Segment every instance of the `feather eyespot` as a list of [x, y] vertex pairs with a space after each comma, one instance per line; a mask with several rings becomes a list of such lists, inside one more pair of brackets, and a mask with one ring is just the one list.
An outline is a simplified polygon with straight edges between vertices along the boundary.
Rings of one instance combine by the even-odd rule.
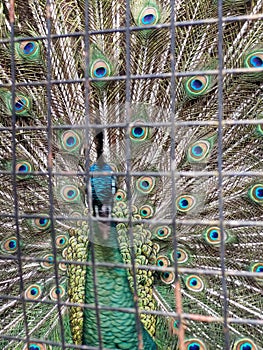
[[33, 55], [38, 49], [39, 51], [39, 43], [34, 41], [24, 41], [19, 44], [19, 48], [21, 53], [21, 55], [26, 56]]
[[166, 284], [170, 284], [174, 282], [175, 278], [175, 274], [172, 272], [164, 271], [166, 272], [161, 273], [160, 277], [162, 282]]
[[12, 94], [10, 91], [6, 90], [2, 90], [1, 92], [1, 96], [4, 102], [6, 109], [6, 113], [11, 116], [13, 114], [13, 110], [16, 115], [16, 116], [27, 117], [25, 116], [30, 116], [32, 104], [31, 98], [21, 93], [18, 93], [15, 97], [14, 101], [14, 105], [13, 106], [13, 101]]
[[60, 270], [64, 272], [67, 271], [67, 265], [64, 263], [59, 263], [58, 266]]
[[66, 130], [68, 131], [64, 131], [61, 136], [61, 144], [63, 149], [69, 152], [77, 152], [80, 148], [82, 146], [82, 142], [80, 134], [75, 131], [71, 130]]
[[42, 46], [40, 42], [34, 41], [23, 41], [19, 43], [15, 43], [15, 50], [18, 57], [19, 58], [25, 61], [33, 61], [38, 62], [36, 61], [41, 61], [41, 50]]
[[156, 182], [156, 181], [155, 177], [145, 176], [141, 176], [136, 182], [136, 188], [139, 192], [143, 194], [147, 194], [152, 193], [150, 192], [154, 189]]
[[203, 290], [205, 286], [203, 280], [199, 276], [195, 275], [190, 275], [185, 278], [185, 284], [188, 290], [195, 292], [199, 292], [203, 291]]
[[139, 26], [154, 25], [158, 23], [160, 19], [160, 12], [159, 12], [157, 7], [145, 7], [141, 12], [138, 18], [138, 22], [137, 23]]
[[[31, 108], [31, 101], [26, 96], [22, 95], [17, 95], [15, 98], [14, 109], [16, 114], [19, 115], [24, 116], [28, 115], [29, 112]], [[12, 114], [12, 107], [10, 104], [10, 111]], [[10, 102], [11, 104], [11, 101]]]
[[50, 226], [51, 222], [49, 221], [51, 220], [45, 217], [42, 218], [36, 218], [34, 221], [34, 222], [36, 226], [37, 227], [42, 231], [43, 231], [47, 230]]
[[248, 190], [248, 192], [249, 198], [254, 202], [260, 205], [263, 205], [263, 184], [259, 183], [254, 185]]
[[49, 219], [45, 218], [40, 218], [35, 220], [36, 224], [38, 224], [41, 229], [46, 229], [49, 224]]
[[246, 68], [262, 68], [263, 66], [263, 51], [261, 50], [259, 51], [255, 51], [247, 55], [247, 56], [245, 59], [244, 64]]
[[[244, 55], [243, 64], [244, 67], [250, 69], [259, 69], [261, 70], [263, 67], [263, 51], [262, 47], [258, 48], [254, 48], [254, 50], [251, 50]], [[262, 70], [258, 72], [252, 72], [244, 73], [243, 77], [244, 77], [245, 80], [262, 81], [263, 77], [263, 75]]]
[[218, 246], [220, 245], [221, 241], [221, 235], [220, 228], [218, 227], [211, 227], [204, 231], [203, 236], [207, 243], [211, 245]]
[[54, 258], [52, 254], [48, 254], [44, 256], [43, 255], [43, 259], [46, 261], [42, 261], [40, 264], [42, 268], [46, 269], [50, 269], [54, 264]]
[[[259, 273], [263, 273], [263, 262], [255, 262], [257, 263], [252, 263], [250, 266], [250, 271], [252, 272]], [[260, 283], [263, 283], [263, 277], [255, 277], [255, 280]]]
[[206, 350], [207, 348], [205, 344], [201, 340], [196, 338], [192, 338], [192, 339], [185, 340], [184, 345], [185, 343], [185, 348], [188, 350]]
[[261, 273], [263, 272], [263, 263], [257, 263], [253, 265], [251, 269], [252, 272], [256, 272]]
[[55, 300], [54, 301], [58, 299], [58, 295], [61, 297], [59, 298], [63, 298], [65, 294], [65, 288], [63, 286], [59, 285], [57, 289], [57, 286], [52, 287], [50, 291], [50, 296], [51, 300]]
[[147, 127], [139, 126], [139, 125], [131, 128], [130, 135], [130, 139], [134, 141], [143, 141], [148, 138], [149, 134], [149, 128]]
[[171, 326], [172, 330], [173, 330], [177, 331], [179, 327], [178, 328], [179, 321], [177, 320], [171, 320]]
[[124, 201], [126, 198], [126, 192], [122, 190], [118, 190], [115, 195], [115, 200], [119, 202], [120, 201]]
[[56, 237], [56, 247], [59, 249], [63, 249], [67, 246], [68, 242], [68, 237], [65, 235], [60, 235]]
[[[43, 214], [43, 216], [39, 218], [29, 219], [28, 222], [29, 226], [33, 228], [33, 230], [37, 231], [38, 232], [43, 232], [47, 231], [50, 228], [51, 224], [51, 220], [45, 215], [47, 214]], [[40, 215], [42, 215], [41, 213]]]
[[170, 266], [170, 261], [168, 257], [164, 256], [158, 256], [156, 261], [156, 265], [159, 267], [166, 267]]
[[[184, 249], [180, 247], [178, 247], [177, 252], [177, 263], [180, 265], [187, 263], [189, 260], [189, 253]], [[173, 254], [172, 255], [173, 257]]]
[[154, 232], [156, 237], [161, 240], [168, 238], [171, 234], [171, 228], [167, 226], [159, 226], [161, 227], [157, 227]]
[[208, 76], [193, 76], [195, 77], [191, 77], [186, 80], [185, 87], [186, 92], [190, 97], [195, 98], [208, 92], [211, 84], [211, 78]]
[[23, 349], [24, 350], [45, 350], [47, 349], [45, 344], [37, 343], [29, 343], [29, 345], [25, 345]]
[[92, 78], [97, 78], [99, 79], [107, 77], [111, 75], [112, 74], [111, 69], [109, 63], [106, 62], [106, 60], [100, 59], [98, 59], [93, 63], [91, 67], [90, 72]]
[[30, 286], [26, 289], [25, 293], [25, 297], [28, 299], [30, 299], [35, 300], [40, 298], [42, 294], [42, 291], [40, 285], [36, 284]]
[[[219, 247], [221, 244], [221, 233], [220, 228], [215, 226], [211, 226], [204, 231], [202, 235], [207, 244], [208, 244], [215, 247]], [[225, 244], [230, 243], [232, 243], [236, 241], [236, 236], [230, 231], [226, 229], [225, 228], [223, 239]]]
[[17, 177], [19, 179], [25, 179], [29, 177], [31, 176], [26, 174], [30, 173], [34, 170], [32, 164], [30, 162], [26, 161], [20, 161], [16, 163], [16, 167]]
[[80, 191], [77, 186], [73, 185], [63, 185], [60, 192], [61, 194], [61, 196], [64, 202], [71, 203], [79, 203], [81, 199], [81, 195]]
[[256, 345], [251, 339], [247, 338], [241, 338], [243, 339], [239, 339], [234, 343], [233, 348], [233, 350], [257, 350], [257, 346]]
[[97, 79], [102, 81], [93, 81], [92, 84], [100, 89], [104, 89], [109, 82], [110, 81], [103, 81], [104, 79], [113, 75], [114, 67], [108, 58], [95, 44], [91, 44], [90, 51], [90, 63], [88, 71], [89, 76], [93, 79]]
[[146, 219], [152, 218], [154, 214], [154, 208], [152, 206], [148, 205], [146, 205], [142, 206], [139, 210], [139, 213], [141, 217], [141, 218]]
[[196, 162], [203, 161], [208, 155], [210, 151], [211, 146], [209, 142], [205, 140], [201, 140], [191, 145], [188, 149], [187, 155], [189, 162]]
[[194, 208], [196, 204], [196, 198], [190, 195], [180, 195], [176, 200], [176, 207], [178, 211], [184, 213], [190, 211]]
[[15, 236], [11, 236], [13, 237], [10, 237], [3, 242], [1, 246], [2, 251], [6, 252], [11, 254], [16, 253], [17, 249], [18, 249], [17, 244], [17, 238]]

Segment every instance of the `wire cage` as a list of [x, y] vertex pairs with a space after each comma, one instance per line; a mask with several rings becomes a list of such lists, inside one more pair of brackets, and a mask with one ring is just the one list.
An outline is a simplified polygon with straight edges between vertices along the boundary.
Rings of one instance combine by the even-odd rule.
[[80, 349], [183, 350], [222, 349], [248, 350], [263, 349], [262, 291], [263, 275], [263, 188], [262, 165], [263, 106], [262, 93], [263, 69], [263, 1], [183, 1], [132, 0], [122, 1], [3, 1], [0, 5], [0, 78], [1, 121], [0, 130], [1, 218], [0, 241], [0, 348], [4, 350]]

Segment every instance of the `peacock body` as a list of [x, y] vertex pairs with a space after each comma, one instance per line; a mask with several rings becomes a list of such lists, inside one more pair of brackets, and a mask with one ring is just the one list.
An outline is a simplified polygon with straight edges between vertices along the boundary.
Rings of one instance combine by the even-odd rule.
[[131, 0], [128, 5], [123, 1], [30, 1], [0, 2], [1, 43], [0, 48], [1, 109], [0, 122], [1, 209], [0, 348], [4, 350], [86, 348], [164, 350], [180, 349], [195, 350], [210, 349], [263, 350], [262, 310], [263, 250], [262, 106], [263, 46], [262, 1], [237, 1], [227, 0], [223, 2], [223, 23], [218, 22], [217, 4], [214, 0], [182, 1]]

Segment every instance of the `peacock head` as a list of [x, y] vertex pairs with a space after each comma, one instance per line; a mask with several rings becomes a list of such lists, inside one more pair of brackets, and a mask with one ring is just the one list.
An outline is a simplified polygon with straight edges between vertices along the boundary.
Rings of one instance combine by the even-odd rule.
[[116, 192], [116, 178], [113, 174], [113, 170], [110, 165], [101, 160], [100, 160], [93, 164], [90, 168], [90, 190], [89, 192], [91, 196], [92, 208], [93, 213], [92, 222], [90, 233], [90, 240], [97, 244], [109, 246], [115, 246], [116, 244], [115, 225], [112, 221], [111, 212], [112, 214], [113, 202], [114, 196]]

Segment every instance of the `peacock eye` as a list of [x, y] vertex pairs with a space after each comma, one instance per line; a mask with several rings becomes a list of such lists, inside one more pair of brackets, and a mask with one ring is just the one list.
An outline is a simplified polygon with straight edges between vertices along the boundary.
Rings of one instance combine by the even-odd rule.
[[64, 263], [59, 263], [58, 266], [60, 270], [64, 272], [67, 271], [67, 265]]
[[36, 219], [35, 223], [39, 225], [38, 226], [42, 228], [46, 228], [49, 222], [50, 221], [46, 218], [38, 218], [40, 219]]
[[256, 203], [260, 205], [262, 205], [263, 203], [263, 184], [259, 183], [254, 185], [248, 190], [248, 195], [251, 200]]
[[140, 193], [145, 194], [149, 194], [155, 187], [156, 182], [155, 177], [151, 177], [143, 176], [144, 177], [140, 177], [136, 182], [136, 188]]
[[195, 292], [201, 292], [204, 288], [204, 284], [203, 279], [196, 275], [191, 275], [185, 278], [185, 284], [188, 290]]
[[[51, 221], [48, 217], [44, 216], [42, 217], [33, 219], [29, 219], [28, 222], [29, 224], [33, 229], [34, 230], [38, 232], [43, 232], [47, 231], [50, 227], [51, 225]], [[45, 215], [44, 213], [43, 215]]]
[[49, 219], [44, 218], [40, 218], [39, 221], [38, 220], [40, 226], [45, 226], [47, 224], [48, 220]]
[[58, 235], [56, 238], [56, 247], [59, 249], [63, 249], [67, 246], [68, 242], [68, 237], [65, 235]]
[[130, 135], [130, 139], [134, 141], [143, 141], [148, 138], [149, 134], [149, 128], [147, 127], [137, 126], [135, 126], [131, 128]]
[[150, 25], [154, 23], [156, 19], [157, 18], [153, 15], [155, 14], [150, 13], [145, 15], [142, 18], [142, 24], [146, 25]]
[[157, 8], [153, 7], [145, 7], [141, 12], [138, 19], [138, 25], [141, 26], [150, 25], [154, 25], [158, 23], [160, 19], [160, 14]]
[[25, 345], [23, 349], [24, 350], [45, 350], [47, 349], [45, 344], [37, 343], [32, 343], [32, 341], [29, 345]]
[[173, 320], [172, 323], [172, 328], [177, 330], [178, 328], [178, 322], [179, 324], [178, 320]]
[[23, 172], [21, 173], [25, 172], [28, 172], [28, 166], [25, 164], [20, 164], [22, 165], [18, 165], [18, 172]]
[[29, 346], [29, 350], [40, 350], [41, 349], [40, 346], [39, 346], [35, 344]]
[[255, 55], [251, 57], [249, 61], [251, 66], [257, 68], [259, 68], [263, 67], [263, 58], [262, 60], [263, 54], [261, 58], [260, 56], [255, 56]]
[[24, 112], [29, 110], [30, 105], [29, 98], [28, 100], [25, 96], [19, 95], [15, 97], [15, 112], [18, 114], [22, 114]]
[[69, 152], [75, 152], [79, 150], [82, 145], [82, 142], [80, 134], [75, 131], [71, 130], [70, 131], [66, 130], [68, 131], [64, 131], [61, 136], [61, 144], [63, 149]]
[[25, 297], [28, 299], [30, 299], [35, 300], [40, 298], [42, 293], [42, 291], [40, 285], [36, 284], [30, 286], [26, 289], [25, 293]]
[[174, 282], [175, 278], [175, 274], [172, 272], [164, 271], [166, 272], [161, 273], [161, 276], [160, 277], [162, 282], [166, 284], [170, 284]]
[[144, 133], [144, 128], [140, 127], [133, 127], [132, 130], [132, 135], [136, 138], [140, 138], [144, 135], [145, 131]]
[[206, 230], [205, 230], [203, 235], [204, 237], [204, 238], [208, 244], [216, 246], [220, 245], [221, 241], [221, 235], [220, 228], [218, 227], [211, 227]]
[[57, 286], [53, 286], [50, 291], [50, 296], [51, 300], [55, 300], [54, 301], [58, 299], [58, 294], [60, 298], [63, 298], [65, 294], [65, 288], [63, 286], [59, 285], [57, 288]]
[[20, 49], [23, 53], [25, 55], [32, 55], [38, 48], [38, 43], [33, 41], [26, 41], [21, 43], [20, 44]]
[[111, 75], [111, 70], [110, 66], [105, 60], [99, 59], [95, 61], [91, 67], [90, 71], [92, 79], [93, 78], [97, 78], [99, 79], [107, 77]]
[[42, 45], [40, 42], [36, 41], [21, 41], [23, 42], [15, 43], [15, 50], [17, 58], [21, 61], [21, 60], [31, 62], [42, 62], [41, 57], [41, 51]]
[[261, 264], [262, 265], [258, 265], [255, 271], [255, 272], [262, 273], [263, 271], [263, 265]]
[[193, 196], [189, 195], [180, 195], [176, 200], [176, 207], [178, 211], [183, 213], [187, 212], [191, 210], [195, 207], [196, 203], [196, 199]]
[[187, 155], [189, 161], [192, 162], [197, 162], [201, 161], [205, 159], [209, 153], [211, 147], [209, 142], [204, 140], [202, 140], [193, 144], [188, 148]]
[[234, 343], [233, 348], [233, 350], [257, 350], [257, 346], [256, 345], [251, 339], [247, 338], [241, 338], [243, 339], [239, 339]]
[[193, 79], [190, 82], [190, 86], [193, 92], [194, 91], [198, 91], [202, 89], [204, 85], [204, 82], [199, 78], [197, 77]]
[[263, 52], [261, 51], [257, 51], [252, 53], [247, 56], [244, 63], [245, 63], [245, 67], [250, 68], [262, 68], [263, 66]]
[[184, 345], [185, 343], [185, 348], [188, 350], [206, 350], [207, 348], [205, 344], [201, 340], [196, 338], [192, 338], [192, 339], [185, 340]]
[[64, 202], [71, 203], [76, 203], [80, 202], [81, 198], [81, 194], [80, 191], [77, 186], [73, 185], [69, 184], [71, 185], [64, 185], [61, 189], [60, 194], [61, 192], [61, 196]]
[[148, 205], [146, 205], [142, 206], [139, 210], [139, 213], [142, 218], [145, 219], [152, 218], [154, 214], [154, 208], [152, 206]]
[[17, 177], [20, 181], [22, 179], [26, 179], [30, 176], [26, 173], [29, 173], [33, 171], [33, 167], [31, 163], [27, 161], [20, 161], [16, 163], [16, 167]]
[[[177, 250], [177, 260], [178, 264], [184, 264], [188, 262], [189, 260], [189, 256], [188, 252], [184, 249], [180, 247]], [[172, 255], [173, 257], [173, 254]]]
[[167, 226], [160, 226], [162, 227], [157, 227], [154, 232], [158, 239], [162, 240], [168, 238], [171, 234], [171, 229]]
[[43, 255], [43, 259], [46, 261], [43, 261], [39, 264], [45, 269], [50, 269], [54, 264], [54, 258], [52, 254], [48, 254], [44, 256]]
[[22, 117], [30, 116], [31, 114], [32, 103], [31, 98], [21, 93], [18, 93], [15, 97], [14, 104], [13, 106], [13, 101], [12, 94], [8, 91], [3, 94], [6, 110], [7, 108], [7, 114], [12, 116], [13, 110], [17, 116]]
[[17, 238], [13, 236], [11, 237], [10, 237], [4, 241], [3, 242], [1, 246], [2, 251], [12, 254], [16, 252], [17, 250]]
[[[259, 273], [263, 273], [263, 263], [262, 261], [260, 262], [252, 263], [250, 266], [250, 271], [252, 272]], [[255, 277], [255, 280], [260, 283], [263, 283], [263, 277]]]
[[170, 264], [170, 259], [169, 261], [168, 257], [164, 256], [158, 256], [156, 262], [157, 266], [160, 267], [168, 267]]
[[193, 98], [203, 95], [208, 92], [211, 84], [211, 78], [208, 76], [195, 76], [187, 79], [185, 83], [185, 90], [188, 95]]
[[118, 190], [115, 195], [115, 200], [118, 201], [124, 201], [126, 198], [126, 192], [122, 190]]

